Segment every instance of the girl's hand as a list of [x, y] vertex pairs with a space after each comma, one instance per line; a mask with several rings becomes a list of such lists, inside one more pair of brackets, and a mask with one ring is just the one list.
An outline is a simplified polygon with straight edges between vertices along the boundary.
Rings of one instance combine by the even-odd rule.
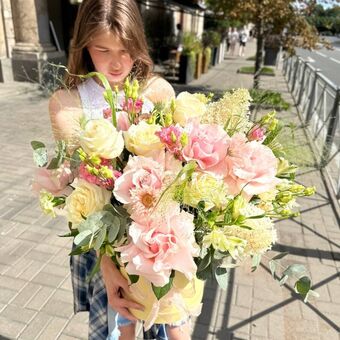
[[128, 282], [121, 274], [113, 262], [110, 257], [103, 255], [101, 262], [101, 269], [107, 293], [109, 306], [117, 312], [124, 317], [132, 321], [137, 321], [137, 319], [129, 312], [128, 308], [132, 308], [140, 310], [144, 310], [143, 306], [133, 301], [123, 298], [121, 292], [123, 290], [128, 293], [130, 293]]

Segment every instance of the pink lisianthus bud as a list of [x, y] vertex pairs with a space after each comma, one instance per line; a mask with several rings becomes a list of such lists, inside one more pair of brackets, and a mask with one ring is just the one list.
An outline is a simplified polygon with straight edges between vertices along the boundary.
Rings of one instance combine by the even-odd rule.
[[119, 171], [113, 169], [113, 167], [111, 161], [107, 159], [101, 159], [101, 161], [100, 165], [96, 166], [96, 169], [100, 169], [100, 167], [105, 166], [109, 169], [112, 170], [113, 176], [113, 178], [105, 178], [99, 177], [92, 173], [90, 173], [88, 165], [85, 163], [81, 163], [79, 167], [79, 178], [86, 180], [88, 182], [109, 190], [113, 189], [114, 185], [116, 179], [122, 175]]
[[265, 137], [265, 135], [266, 129], [257, 125], [255, 125], [248, 134], [247, 136], [249, 141], [257, 141], [261, 142], [264, 141]]
[[111, 108], [105, 108], [107, 109], [103, 109], [103, 115], [105, 119], [108, 119], [112, 117], [112, 112]]
[[129, 112], [127, 113], [133, 112], [134, 106], [133, 100], [132, 98], [128, 98], [126, 102], [125, 98], [123, 101], [122, 107], [124, 111]]
[[143, 100], [139, 98], [135, 101], [134, 109], [135, 107], [135, 111], [137, 114], [141, 112], [143, 105]]
[[178, 125], [175, 126], [171, 125], [171, 126], [162, 128], [161, 131], [156, 132], [156, 135], [160, 138], [161, 142], [165, 145], [167, 150], [171, 153], [175, 155], [177, 158], [182, 159], [182, 157], [181, 153], [182, 147], [181, 138], [183, 133], [183, 129]]

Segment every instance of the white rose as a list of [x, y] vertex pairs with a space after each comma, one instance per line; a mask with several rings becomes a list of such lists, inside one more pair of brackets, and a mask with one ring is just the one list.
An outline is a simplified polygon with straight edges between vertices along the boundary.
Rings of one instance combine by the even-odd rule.
[[85, 127], [80, 136], [80, 144], [83, 149], [87, 154], [92, 155], [97, 155], [103, 158], [108, 159], [113, 159], [119, 156], [123, 150], [124, 146], [124, 141], [121, 130], [119, 133], [116, 129], [110, 122], [104, 119], [93, 119], [95, 120], [90, 120], [86, 123]]
[[173, 115], [174, 123], [178, 123], [182, 126], [185, 126], [189, 119], [197, 117], [198, 118], [202, 117], [202, 116], [206, 111], [206, 105], [201, 101], [194, 95], [188, 92], [181, 92], [177, 97], [175, 101], [175, 110]]
[[149, 124], [142, 120], [138, 125], [131, 125], [128, 131], [124, 132], [125, 143], [126, 147], [130, 152], [140, 156], [145, 156], [150, 155], [151, 152], [163, 149], [164, 147], [159, 138], [155, 133], [161, 130], [161, 126], [156, 124]]
[[67, 219], [75, 225], [77, 225], [84, 220], [82, 216], [86, 217], [95, 212], [103, 210], [104, 205], [110, 203], [111, 192], [107, 190], [83, 180], [79, 180], [75, 189], [66, 199], [65, 208], [67, 212]]

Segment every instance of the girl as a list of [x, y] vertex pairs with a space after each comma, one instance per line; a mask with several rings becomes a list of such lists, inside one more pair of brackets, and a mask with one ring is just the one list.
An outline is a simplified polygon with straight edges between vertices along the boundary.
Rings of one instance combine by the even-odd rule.
[[[147, 46], [142, 23], [138, 8], [134, 0], [84, 0], [79, 9], [70, 50], [68, 69], [71, 74], [86, 74], [92, 71], [97, 71], [102, 73], [106, 76], [112, 87], [117, 86], [121, 89], [126, 77], [137, 78], [142, 86], [144, 96], [153, 102], [165, 101], [175, 96], [174, 91], [170, 84], [158, 77], [153, 76], [151, 72], [153, 64], [147, 51]], [[120, 334], [119, 339], [135, 339], [134, 325], [136, 319], [127, 308], [144, 309], [141, 305], [121, 297], [121, 290], [129, 291], [128, 283], [122, 276], [109, 257], [103, 259], [101, 265], [101, 273], [97, 274], [90, 283], [86, 283], [86, 278], [95, 264], [96, 254], [92, 252], [87, 254], [71, 257], [71, 266], [75, 311], [89, 310], [89, 339], [105, 339], [108, 333], [110, 339], [116, 339], [119, 335], [116, 329], [112, 334], [115, 322], [115, 311], [119, 313], [117, 318]], [[55, 138], [67, 140], [76, 147], [79, 128], [79, 118], [83, 115], [91, 119], [102, 117], [104, 109], [108, 107], [103, 97], [103, 89], [98, 79], [90, 78], [82, 82], [79, 77], [67, 74], [65, 82], [67, 90], [63, 89], [54, 93], [49, 102], [49, 109], [52, 127]], [[189, 339], [190, 330], [185, 322], [179, 327], [168, 327], [168, 335], [170, 339]], [[161, 325], [158, 329], [158, 339], [167, 339], [164, 329]]]

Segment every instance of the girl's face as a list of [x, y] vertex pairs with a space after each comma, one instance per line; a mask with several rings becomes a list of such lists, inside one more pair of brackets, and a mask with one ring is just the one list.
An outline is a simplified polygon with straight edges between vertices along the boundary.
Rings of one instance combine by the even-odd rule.
[[96, 71], [104, 74], [111, 85], [121, 85], [129, 74], [133, 66], [134, 61], [132, 59], [129, 53], [118, 37], [110, 31], [96, 34], [92, 39], [87, 47], [89, 53]]

